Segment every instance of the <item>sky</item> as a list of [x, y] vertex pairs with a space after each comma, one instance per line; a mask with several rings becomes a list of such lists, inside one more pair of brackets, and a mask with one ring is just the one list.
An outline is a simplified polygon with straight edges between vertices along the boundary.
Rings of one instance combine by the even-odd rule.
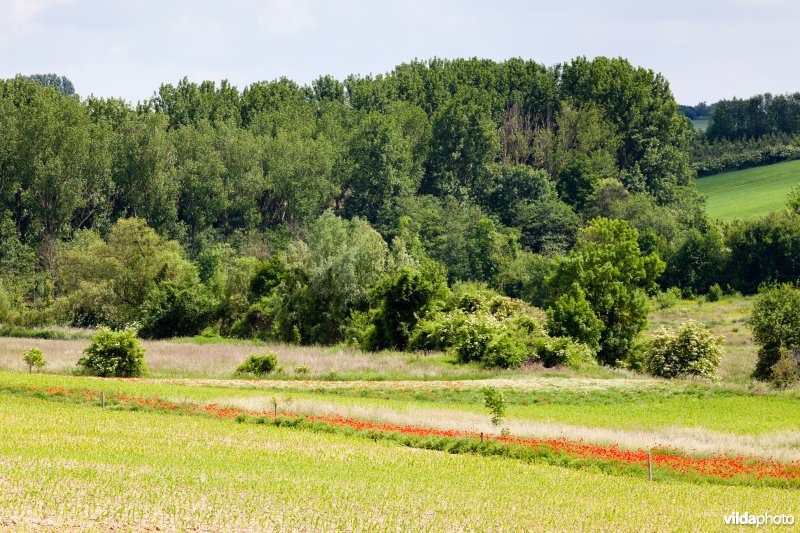
[[22, 74], [55, 73], [69, 77], [81, 96], [121, 97], [133, 103], [151, 97], [162, 83], [176, 83], [186, 75], [193, 81], [226, 79], [241, 89], [253, 82], [286, 76], [304, 85], [324, 73], [341, 79], [350, 74], [379, 74], [411, 59], [477, 57], [501, 60], [517, 56], [550, 66], [580, 56], [620, 56], [665, 75], [679, 103], [688, 104], [770, 92], [774, 94], [800, 91], [800, 40], [798, 36], [800, 0], [594, 0], [408, 0], [398, 1], [357, 0], [0, 0], [0, 79]]

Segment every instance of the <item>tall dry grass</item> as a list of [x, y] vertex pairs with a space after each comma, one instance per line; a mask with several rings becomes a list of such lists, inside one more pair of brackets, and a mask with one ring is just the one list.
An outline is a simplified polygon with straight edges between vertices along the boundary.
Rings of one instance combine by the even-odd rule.
[[[586, 427], [553, 422], [543, 422], [509, 419], [500, 424], [502, 428], [507, 428], [513, 435], [534, 438], [562, 438], [618, 446], [631, 449], [643, 449], [667, 446], [695, 454], [728, 453], [741, 454], [785, 460], [800, 460], [800, 433], [789, 431], [760, 435], [736, 435], [699, 428], [675, 427], [646, 430], [630, 430]], [[389, 406], [366, 406], [319, 399], [292, 399], [287, 396], [277, 396], [279, 411], [318, 416], [335, 415], [373, 422], [495, 434], [500, 433], [500, 428], [491, 424], [489, 414], [485, 415], [445, 409]], [[210, 402], [256, 411], [272, 411], [273, 396], [219, 399]]]
[[[330, 376], [334, 373], [346, 376], [377, 374], [389, 377], [395, 375], [417, 378], [430, 378], [438, 376], [458, 376], [470, 372], [463, 368], [443, 363], [440, 357], [397, 353], [368, 353], [346, 348], [303, 347], [283, 344], [261, 344], [237, 342], [204, 344], [174, 341], [142, 341], [146, 352], [145, 357], [150, 375], [156, 377], [232, 378], [236, 368], [250, 354], [270, 351], [276, 353], [286, 375], [300, 377], [304, 376], [313, 377]], [[58, 373], [68, 373], [76, 370], [76, 364], [90, 340], [58, 340], [0, 337], [0, 369], [19, 371], [28, 370], [22, 359], [25, 351], [34, 346], [40, 348], [48, 362], [42, 371]], [[307, 372], [298, 374], [296, 369], [306, 367]]]

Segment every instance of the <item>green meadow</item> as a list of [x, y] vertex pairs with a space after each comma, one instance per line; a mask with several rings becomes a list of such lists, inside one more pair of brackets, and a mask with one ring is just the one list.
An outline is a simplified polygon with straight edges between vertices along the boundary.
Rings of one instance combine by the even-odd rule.
[[786, 196], [793, 186], [800, 184], [800, 160], [797, 160], [743, 170], [723, 173], [697, 179], [696, 183], [698, 191], [707, 197], [707, 209], [712, 218], [728, 221], [735, 219], [766, 214], [786, 207]]

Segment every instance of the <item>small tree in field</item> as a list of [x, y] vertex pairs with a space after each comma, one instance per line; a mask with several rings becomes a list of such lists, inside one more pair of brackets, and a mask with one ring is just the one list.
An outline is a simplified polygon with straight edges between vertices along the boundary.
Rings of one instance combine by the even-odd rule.
[[102, 377], [137, 377], [146, 371], [144, 356], [144, 351], [134, 329], [128, 329], [121, 331], [113, 331], [103, 328], [92, 338], [91, 344], [84, 350], [84, 355], [78, 362], [78, 366], [83, 367], [88, 373]]
[[487, 387], [482, 389], [484, 396], [485, 406], [490, 412], [492, 424], [496, 426], [502, 423], [506, 410], [505, 400], [502, 393], [497, 389], [493, 387]]
[[32, 373], [33, 368], [36, 367], [37, 369], [45, 366], [47, 362], [42, 353], [41, 350], [35, 347], [32, 347], [25, 353], [23, 358], [24, 362], [28, 365], [29, 371]]
[[773, 367], [781, 359], [781, 349], [793, 350], [800, 347], [800, 289], [789, 283], [763, 287], [754, 304], [752, 314], [748, 320], [753, 332], [753, 339], [760, 347], [754, 375], [757, 379], [768, 380], [772, 377]]

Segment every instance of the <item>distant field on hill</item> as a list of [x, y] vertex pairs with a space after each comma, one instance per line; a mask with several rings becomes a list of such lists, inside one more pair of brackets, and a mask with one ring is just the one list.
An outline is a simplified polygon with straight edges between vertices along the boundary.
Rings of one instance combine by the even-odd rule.
[[695, 129], [700, 131], [704, 131], [708, 128], [709, 118], [697, 118], [699, 119], [694, 119], [693, 118], [692, 123]]
[[786, 196], [791, 187], [800, 184], [800, 160], [737, 171], [724, 173], [697, 179], [696, 183], [699, 191], [708, 197], [707, 206], [711, 216], [725, 221], [756, 215], [761, 215], [784, 208], [786, 204]]

